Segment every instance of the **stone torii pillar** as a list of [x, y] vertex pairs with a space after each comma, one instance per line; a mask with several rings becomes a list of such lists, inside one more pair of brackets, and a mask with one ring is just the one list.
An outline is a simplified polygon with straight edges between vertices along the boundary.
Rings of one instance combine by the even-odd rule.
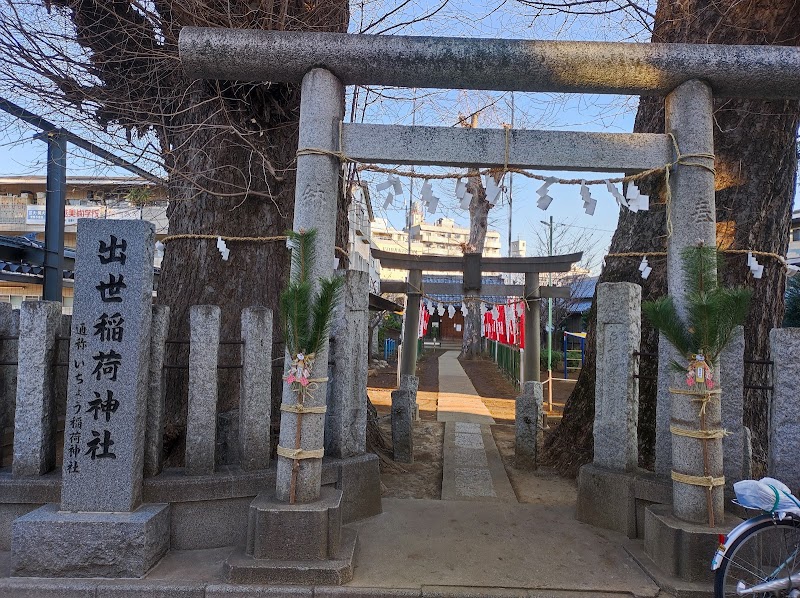
[[403, 331], [403, 340], [401, 348], [401, 356], [400, 375], [415, 376], [418, 347], [418, 337], [420, 314], [420, 303], [422, 283], [422, 270], [415, 270], [408, 271], [408, 289], [406, 294], [405, 317], [405, 325]]
[[[686, 276], [682, 256], [685, 249], [702, 243], [710, 247], [716, 246], [716, 222], [713, 159], [696, 156], [690, 162], [704, 166], [677, 164], [670, 178], [671, 200], [667, 207], [671, 232], [667, 242], [667, 266], [668, 292], [673, 298], [678, 313], [685, 321], [687, 307], [684, 293]], [[673, 134], [682, 154], [713, 154], [713, 113], [711, 88], [705, 83], [693, 79], [679, 86], [666, 99], [666, 129]], [[671, 435], [672, 471], [696, 476], [703, 471], [703, 457], [702, 442], [706, 442], [708, 451], [709, 475], [718, 478], [723, 476], [722, 451], [722, 438], [703, 440], [680, 435]], [[659, 398], [670, 398], [670, 421], [673, 426], [698, 429], [698, 405], [687, 396], [663, 394], [663, 385], [668, 382], [672, 387], [685, 387], [684, 377], [668, 370], [671, 359], [663, 359], [668, 353], [671, 358], [673, 350], [662, 338], [659, 345]], [[673, 514], [680, 519], [695, 523], [707, 523], [709, 519], [706, 487], [673, 481]], [[709, 430], [721, 428], [721, 406], [718, 398], [708, 402], [705, 409], [706, 425]], [[724, 508], [723, 486], [712, 488], [711, 508], [716, 522], [722, 523]]]
[[[351, 579], [357, 532], [342, 529], [342, 491], [331, 486], [322, 486], [322, 474], [329, 349], [326, 343], [316, 356], [310, 377], [319, 380], [300, 410], [296, 394], [284, 382], [275, 492], [260, 493], [250, 505], [246, 548], [233, 553], [225, 563], [227, 580], [234, 583], [298, 583], [343, 584]], [[340, 124], [344, 114], [344, 89], [342, 83], [328, 70], [317, 68], [307, 72], [302, 80], [295, 202], [294, 231], [316, 229], [315, 254], [311, 275], [312, 280], [333, 276], [337, 204], [341, 185], [339, 159], [331, 153], [338, 151]], [[295, 497], [295, 504], [289, 504], [291, 495]], [[293, 476], [295, 462], [299, 468]]]
[[[727, 533], [738, 519], [734, 517], [724, 520], [723, 454], [721, 438], [703, 440], [679, 433], [670, 433], [677, 428], [693, 432], [700, 429], [700, 407], [693, 396], [669, 392], [670, 388], [685, 388], [684, 374], [672, 371], [669, 365], [676, 352], [662, 336], [659, 341], [659, 359], [657, 413], [657, 471], [671, 474], [673, 505], [651, 505], [645, 509], [645, 552], [665, 572], [687, 581], [709, 580], [708, 555], [714, 552], [720, 534]], [[682, 260], [682, 251], [701, 242], [712, 247], [716, 244], [715, 192], [713, 166], [713, 112], [711, 87], [705, 82], [690, 79], [676, 88], [665, 98], [666, 131], [673, 135], [682, 155], [692, 155], [685, 162], [676, 164], [670, 176], [671, 198], [667, 205], [668, 228], [667, 255], [667, 276], [668, 290], [681, 317], [686, 319], [685, 272]], [[721, 403], [717, 395], [705, 404], [706, 430], [721, 429]], [[709, 487], [700, 483], [703, 477], [711, 477]], [[718, 386], [725, 384], [716, 366]]]
[[540, 305], [539, 300], [540, 296], [539, 277], [538, 272], [527, 272], [525, 276], [524, 292], [526, 301], [526, 314], [524, 332], [525, 348], [523, 352], [522, 377], [523, 382], [540, 382]]
[[[331, 155], [308, 153], [303, 155], [302, 150], [338, 151], [339, 126], [344, 114], [344, 89], [341, 83], [331, 72], [324, 69], [312, 69], [303, 78], [301, 93], [299, 138], [299, 153], [297, 159], [294, 224], [294, 231], [316, 229], [315, 255], [310, 280], [333, 277], [337, 204], [341, 184], [339, 159]], [[325, 414], [282, 411], [279, 444], [284, 449], [294, 449], [299, 432], [301, 449], [307, 452], [319, 451], [319, 457], [300, 459], [294, 490], [297, 502], [306, 503], [317, 500], [320, 496]], [[278, 452], [276, 496], [279, 501], [289, 502], [294, 461]], [[311, 377], [318, 379], [328, 378], [328, 349], [327, 344], [317, 353]], [[317, 388], [305, 401], [306, 408], [325, 406], [327, 382], [319, 382]], [[285, 383], [282, 402], [285, 407], [297, 404], [297, 397]]]

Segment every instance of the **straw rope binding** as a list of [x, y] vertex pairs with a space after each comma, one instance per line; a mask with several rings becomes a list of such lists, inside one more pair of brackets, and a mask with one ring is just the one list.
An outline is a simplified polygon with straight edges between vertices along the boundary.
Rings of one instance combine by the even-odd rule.
[[291, 449], [278, 445], [276, 451], [279, 456], [296, 461], [307, 459], [321, 459], [324, 455], [324, 449], [316, 449], [312, 450], [300, 449]]

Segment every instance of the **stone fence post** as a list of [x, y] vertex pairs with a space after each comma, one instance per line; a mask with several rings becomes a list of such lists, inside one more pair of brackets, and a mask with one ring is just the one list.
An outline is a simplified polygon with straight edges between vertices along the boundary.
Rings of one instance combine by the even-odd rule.
[[744, 328], [740, 325], [734, 333], [729, 344], [720, 355], [719, 366], [721, 378], [724, 382], [720, 399], [722, 412], [722, 427], [729, 433], [723, 439], [723, 463], [726, 486], [731, 487], [736, 482], [751, 477], [752, 462], [748, 457], [751, 451], [749, 437], [743, 423], [744, 393]]
[[153, 305], [152, 310], [149, 368], [149, 380], [145, 435], [144, 470], [144, 476], [154, 476], [159, 474], [163, 467], [163, 447], [165, 400], [165, 380], [164, 367], [166, 343], [169, 325], [170, 311], [169, 306], [159, 305]]
[[332, 374], [328, 389], [327, 409], [325, 423], [325, 455], [337, 458], [345, 458], [366, 453], [366, 443], [368, 352], [368, 326], [369, 276], [367, 272], [349, 270], [344, 273], [345, 279], [342, 302], [335, 313], [331, 334], [334, 340], [331, 350]]
[[797, 385], [800, 378], [800, 328], [776, 328], [771, 330], [769, 335], [771, 360], [773, 360], [773, 389], [770, 407], [768, 469], [769, 475], [780, 480], [790, 487], [795, 494], [800, 493], [800, 422], [797, 415], [800, 410], [800, 396], [798, 396]]
[[37, 476], [42, 475], [55, 467], [55, 437], [56, 411], [54, 397], [54, 357], [56, 337], [61, 321], [61, 303], [45, 301], [24, 301], [21, 307], [18, 348], [17, 389], [15, 416], [14, 452], [12, 470], [14, 477]]
[[398, 462], [413, 463], [413, 426], [419, 380], [416, 376], [402, 375], [399, 388], [391, 393], [391, 419], [393, 454], [394, 460]]
[[221, 308], [215, 305], [199, 305], [190, 307], [190, 343], [188, 404], [185, 458], [185, 470], [188, 475], [200, 475], [214, 473], [215, 460], [218, 382], [218, 374], [217, 370], [220, 338]]
[[240, 388], [239, 425], [239, 438], [241, 469], [248, 471], [268, 468], [270, 461], [270, 434], [271, 410], [273, 312], [265, 307], [250, 307], [243, 310], [241, 315], [242, 365]]
[[638, 360], [634, 354], [639, 351], [641, 340], [641, 286], [630, 283], [601, 283], [597, 290], [597, 336], [594, 432], [594, 465], [622, 471], [635, 471], [638, 466], [638, 438], [637, 434], [639, 394], [638, 373]]
[[[2, 365], [0, 369], [0, 464], [5, 456], [2, 447], [2, 439], [6, 428], [13, 425], [16, 396], [16, 381], [17, 365]], [[0, 303], [0, 336], [5, 338], [0, 339], [0, 361], [7, 363], [17, 363], [18, 339], [19, 327], [19, 311], [13, 310], [10, 303]]]

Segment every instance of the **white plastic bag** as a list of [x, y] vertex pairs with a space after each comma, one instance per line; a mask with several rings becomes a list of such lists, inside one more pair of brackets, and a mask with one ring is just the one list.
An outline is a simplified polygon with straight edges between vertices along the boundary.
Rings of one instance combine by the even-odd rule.
[[773, 478], [766, 477], [759, 480], [742, 480], [734, 484], [734, 489], [738, 502], [746, 507], [759, 509], [769, 512], [784, 512], [789, 511], [800, 512], [800, 501], [792, 495], [790, 490], [785, 484]]

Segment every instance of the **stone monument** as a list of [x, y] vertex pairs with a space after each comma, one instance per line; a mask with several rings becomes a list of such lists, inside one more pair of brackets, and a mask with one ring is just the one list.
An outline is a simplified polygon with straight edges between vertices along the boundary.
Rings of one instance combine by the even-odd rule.
[[141, 503], [152, 303], [154, 227], [147, 221], [101, 220], [80, 220], [78, 225], [75, 300], [70, 349], [61, 504], [47, 504], [15, 520], [12, 527], [12, 575], [46, 577], [142, 577], [163, 555], [169, 547], [169, 505]]

